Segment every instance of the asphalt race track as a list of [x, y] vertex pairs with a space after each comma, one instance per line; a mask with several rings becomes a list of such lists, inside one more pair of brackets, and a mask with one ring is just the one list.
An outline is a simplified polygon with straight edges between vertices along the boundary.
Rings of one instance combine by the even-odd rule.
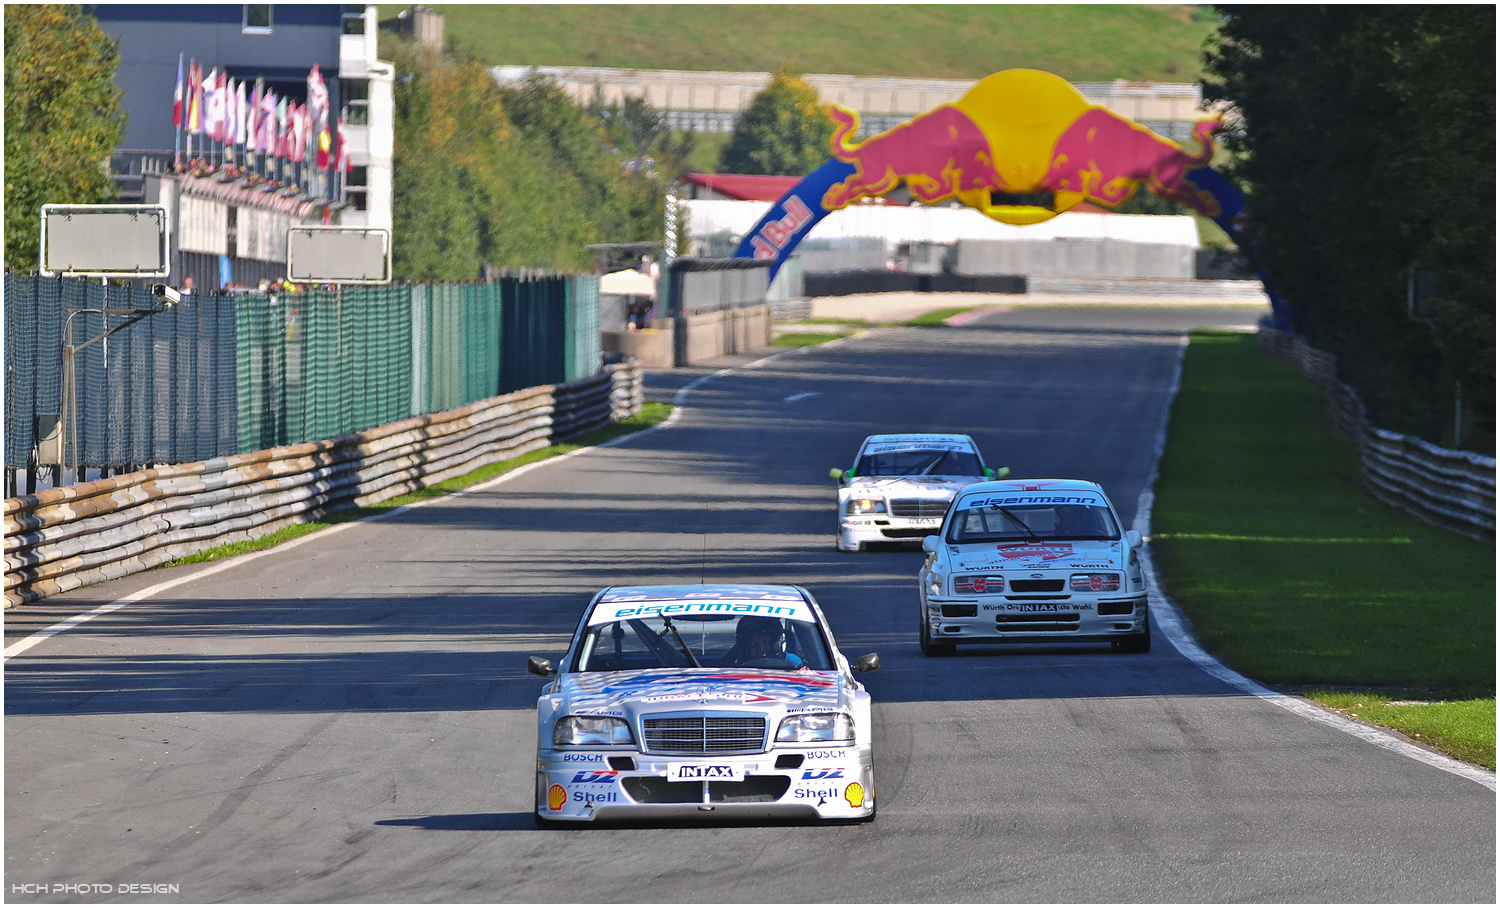
[[[948, 659], [924, 659], [916, 644], [916, 549], [836, 554], [830, 467], [846, 467], [864, 435], [887, 431], [969, 431], [990, 460], [1019, 476], [1098, 479], [1129, 523], [1147, 479], [1184, 329], [1196, 325], [1253, 324], [1259, 310], [1207, 307], [1026, 309], [990, 315], [957, 329], [885, 329], [714, 376], [692, 387], [674, 424], [538, 467], [482, 489], [316, 535], [256, 558], [142, 574], [57, 597], [5, 616], [6, 643], [163, 581], [186, 581], [41, 642], [5, 663], [5, 872], [9, 902], [935, 902], [1495, 902], [1496, 793], [1483, 785], [1377, 747], [1228, 687], [1183, 658], [1159, 633], [1149, 655], [1118, 655], [1103, 647], [969, 648]], [[821, 601], [847, 655], [879, 651], [885, 667], [863, 678], [875, 697], [876, 822], [849, 826], [645, 826], [540, 832], [531, 826], [537, 678], [524, 673], [527, 655], [558, 656], [589, 596], [603, 585], [710, 580], [802, 583]], [[652, 375], [649, 393], [663, 401], [713, 368]], [[126, 885], [176, 887], [126, 895]]]

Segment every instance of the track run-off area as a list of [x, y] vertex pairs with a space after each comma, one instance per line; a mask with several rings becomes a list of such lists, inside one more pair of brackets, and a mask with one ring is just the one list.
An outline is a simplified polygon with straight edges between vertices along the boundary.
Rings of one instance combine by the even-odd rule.
[[[963, 431], [1014, 477], [1098, 480], [1129, 525], [1150, 502], [1149, 487], [1187, 330], [1199, 326], [1253, 326], [1263, 309], [1219, 306], [1110, 306], [998, 310], [951, 329], [880, 328], [828, 345], [649, 375], [648, 396], [681, 405], [667, 425], [522, 469], [462, 492], [228, 561], [156, 570], [51, 598], [5, 615], [5, 893], [10, 902], [991, 902], [1494, 902], [1496, 891], [1494, 781], [1336, 723], [1321, 707], [1287, 708], [1202, 655], [1173, 611], [1154, 602], [1152, 652], [1118, 655], [1104, 646], [960, 647], [954, 658], [926, 659], [917, 648], [917, 547], [837, 554], [831, 467], [847, 467], [860, 440], [874, 432]], [[532, 828], [536, 679], [524, 669], [528, 655], [558, 658], [587, 600], [604, 585], [707, 582], [799, 583], [818, 598], [846, 655], [879, 652], [884, 667], [861, 678], [873, 694], [877, 821], [861, 825], [637, 825], [545, 831]], [[90, 612], [95, 616], [42, 638], [34, 635]]]

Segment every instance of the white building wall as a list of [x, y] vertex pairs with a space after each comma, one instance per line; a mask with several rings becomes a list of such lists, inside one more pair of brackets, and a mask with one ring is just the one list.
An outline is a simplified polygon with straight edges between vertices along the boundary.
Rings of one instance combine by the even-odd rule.
[[351, 166], [366, 168], [366, 208], [362, 211], [348, 207], [340, 212], [340, 225], [392, 230], [393, 224], [392, 199], [393, 192], [392, 165], [394, 142], [394, 65], [377, 59], [377, 6], [365, 6], [363, 34], [341, 36], [339, 77], [353, 79], [368, 79], [368, 125], [346, 125], [351, 153]]

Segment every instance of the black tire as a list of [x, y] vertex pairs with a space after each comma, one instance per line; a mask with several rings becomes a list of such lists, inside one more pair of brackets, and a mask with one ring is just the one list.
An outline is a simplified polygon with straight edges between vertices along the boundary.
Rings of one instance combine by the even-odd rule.
[[933, 657], [949, 657], [955, 654], [957, 647], [953, 644], [938, 644], [931, 641], [927, 622], [923, 620], [920, 626], [919, 644], [924, 656]]
[[1144, 632], [1140, 634], [1133, 634], [1126, 638], [1112, 642], [1113, 648], [1119, 652], [1135, 654], [1149, 652], [1151, 647], [1151, 639], [1149, 622]]

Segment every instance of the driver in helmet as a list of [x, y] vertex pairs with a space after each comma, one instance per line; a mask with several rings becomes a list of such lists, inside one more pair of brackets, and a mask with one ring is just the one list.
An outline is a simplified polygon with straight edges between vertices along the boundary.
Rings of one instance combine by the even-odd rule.
[[736, 628], [736, 642], [726, 654], [726, 661], [733, 665], [745, 665], [765, 660], [780, 661], [794, 669], [803, 669], [806, 663], [797, 655], [786, 651], [784, 645], [784, 631], [781, 621], [775, 618], [755, 617], [741, 618]]

